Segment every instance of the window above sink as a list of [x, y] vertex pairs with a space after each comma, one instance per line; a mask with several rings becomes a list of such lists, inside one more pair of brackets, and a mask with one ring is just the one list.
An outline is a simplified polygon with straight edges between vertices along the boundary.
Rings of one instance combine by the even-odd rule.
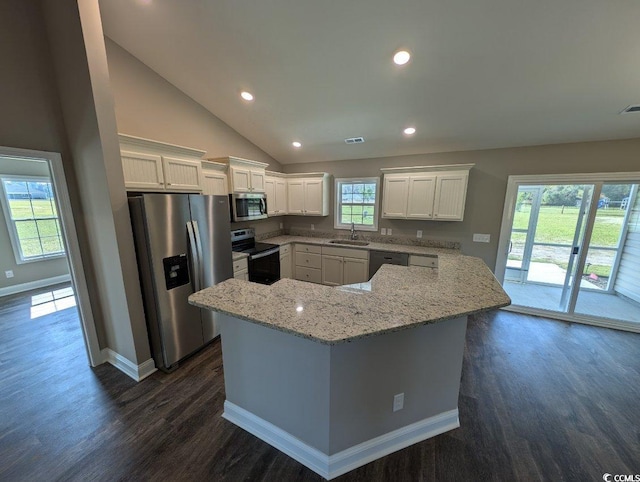
[[[334, 229], [349, 229], [353, 226], [356, 231], [377, 231], [379, 214], [379, 177], [370, 178], [344, 178], [335, 180], [335, 194]], [[333, 244], [346, 244], [337, 242]]]

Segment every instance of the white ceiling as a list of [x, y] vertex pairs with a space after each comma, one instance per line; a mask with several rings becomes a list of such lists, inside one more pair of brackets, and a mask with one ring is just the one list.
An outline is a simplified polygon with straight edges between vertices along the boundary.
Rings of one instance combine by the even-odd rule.
[[[100, 0], [105, 34], [281, 163], [306, 162], [624, 138], [640, 137], [640, 115], [617, 115], [627, 105], [640, 102], [640, 1], [630, 0], [153, 0]], [[411, 63], [397, 68], [390, 59], [400, 46], [412, 50]], [[244, 88], [255, 94], [255, 102], [247, 104], [238, 95]], [[343, 138], [363, 135], [365, 144], [346, 145]], [[402, 128], [413, 124], [418, 131], [412, 138], [403, 137]], [[300, 150], [290, 146], [295, 139], [304, 143]]]

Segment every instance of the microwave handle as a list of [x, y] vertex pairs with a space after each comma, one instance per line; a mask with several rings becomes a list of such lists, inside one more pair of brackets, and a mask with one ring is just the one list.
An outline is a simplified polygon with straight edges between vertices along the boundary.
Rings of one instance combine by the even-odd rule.
[[261, 214], [267, 215], [267, 202], [266, 197], [264, 197], [260, 199], [261, 210]]

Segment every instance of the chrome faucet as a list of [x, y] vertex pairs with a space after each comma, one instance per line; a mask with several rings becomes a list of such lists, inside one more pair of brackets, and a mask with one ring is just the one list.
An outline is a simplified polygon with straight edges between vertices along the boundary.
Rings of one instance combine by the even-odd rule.
[[351, 231], [350, 238], [351, 240], [355, 240], [358, 238], [358, 234], [356, 233], [355, 226], [354, 222], [352, 222], [351, 227]]

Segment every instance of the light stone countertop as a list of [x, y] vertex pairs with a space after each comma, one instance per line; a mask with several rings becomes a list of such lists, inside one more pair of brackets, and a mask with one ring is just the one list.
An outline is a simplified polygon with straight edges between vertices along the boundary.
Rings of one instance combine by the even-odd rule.
[[193, 294], [188, 298], [191, 304], [322, 343], [330, 345], [409, 328], [494, 309], [509, 305], [511, 301], [484, 262], [478, 258], [459, 255], [439, 255], [439, 269], [383, 265], [369, 282], [339, 287], [332, 287], [284, 278], [270, 286], [232, 279]]
[[336, 247], [353, 249], [370, 250], [421, 255], [460, 255], [460, 251], [456, 249], [441, 248], [421, 246], [399, 244], [372, 242], [365, 246], [357, 246], [342, 244], [332, 244], [328, 242], [335, 238], [326, 238], [297, 236], [283, 235], [262, 240], [261, 242], [270, 243], [279, 245], [292, 244], [296, 243]]
[[233, 261], [237, 261], [244, 258], [248, 258], [248, 254], [247, 253], [239, 252], [232, 252], [232, 259]]

